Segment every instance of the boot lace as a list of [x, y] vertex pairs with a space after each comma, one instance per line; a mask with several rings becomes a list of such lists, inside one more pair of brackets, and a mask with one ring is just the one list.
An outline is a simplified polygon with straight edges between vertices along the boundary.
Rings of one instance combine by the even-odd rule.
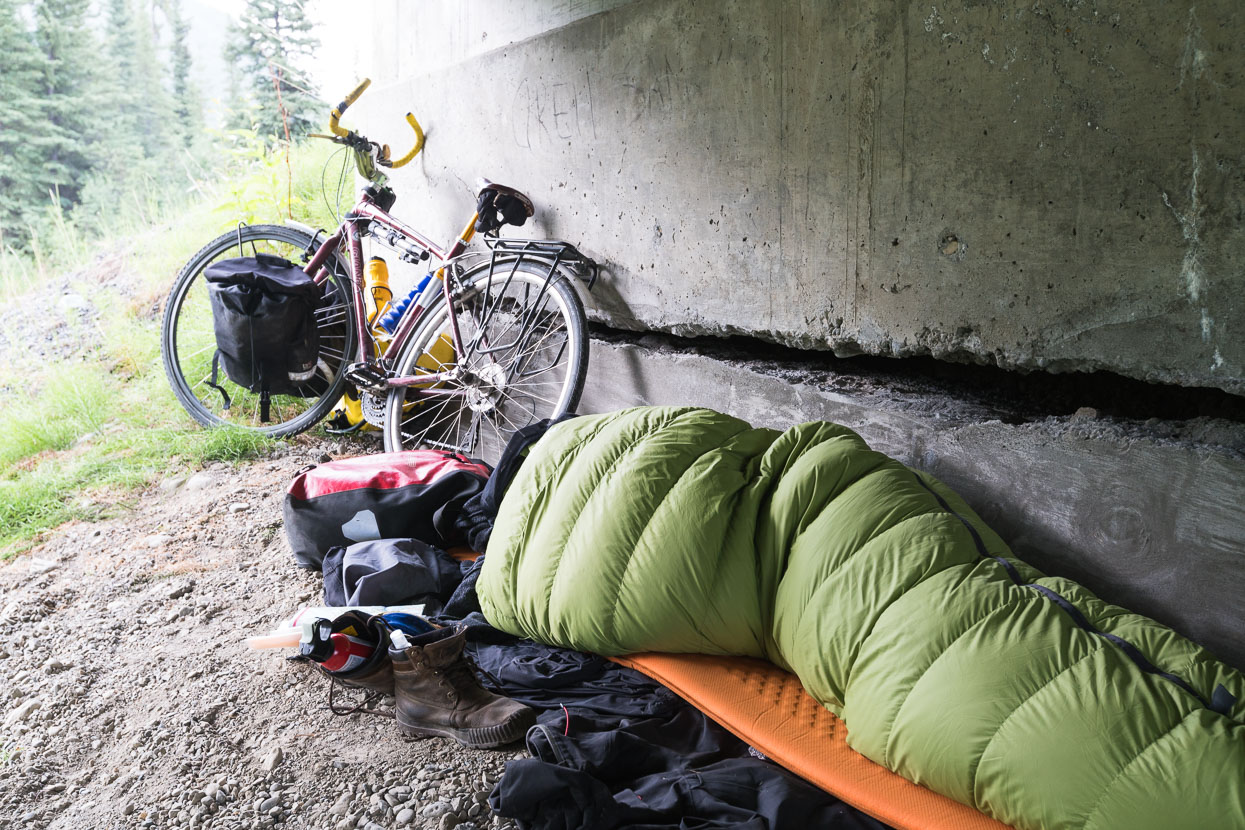
[[[488, 687], [499, 688], [501, 684], [496, 677], [479, 667], [471, 656], [464, 651], [457, 660], [442, 669], [441, 673], [450, 684], [451, 690], [468, 689], [474, 687], [486, 691], [491, 691]], [[486, 677], [491, 682], [487, 685], [483, 682]]]
[[330, 683], [328, 693], [328, 708], [334, 715], [345, 716], [357, 713], [381, 716], [391, 718], [395, 717], [394, 711], [387, 709], [381, 709], [376, 706], [385, 695], [381, 692], [364, 690], [363, 698], [352, 706], [338, 705], [335, 700], [335, 690], [340, 686], [344, 686], [338, 679], [329, 675]]
[[501, 696], [507, 696], [504, 689], [504, 685], [501, 680], [491, 673], [482, 668], [469, 657], [467, 657], [476, 676], [477, 681], [485, 690]]

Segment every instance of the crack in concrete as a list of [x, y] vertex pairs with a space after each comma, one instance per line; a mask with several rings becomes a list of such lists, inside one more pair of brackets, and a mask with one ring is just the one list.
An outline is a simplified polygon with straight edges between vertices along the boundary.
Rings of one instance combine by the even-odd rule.
[[[1195, 82], [1201, 80], [1208, 70], [1207, 50], [1201, 27], [1196, 15], [1196, 7], [1190, 7], [1185, 33], [1185, 40], [1180, 59], [1180, 78], [1177, 89], [1182, 89], [1187, 77], [1191, 75]], [[1208, 78], [1211, 84], [1217, 88], [1221, 86], [1212, 78]]]
[[1187, 387], [1174, 396], [1171, 386], [1127, 378], [1101, 369], [1093, 374], [1036, 372], [1018, 373], [992, 367], [944, 362], [929, 356], [886, 358], [869, 355], [844, 358], [759, 341], [746, 334], [724, 339], [700, 335], [684, 336], [653, 332], [624, 331], [592, 325], [592, 338], [615, 345], [632, 345], [670, 356], [701, 356], [829, 391], [888, 400], [903, 406], [942, 412], [940, 416], [1022, 423], [1069, 416], [1087, 406], [1106, 418], [1150, 424], [1137, 432], [1141, 435], [1161, 421], [1184, 425], [1168, 428], [1197, 444], [1194, 434], [1213, 422], [1220, 436], [1205, 442], [1228, 446], [1245, 458], [1245, 398], [1215, 389]]
[[[1200, 161], [1196, 145], [1191, 146], [1192, 168], [1189, 192], [1189, 208], [1185, 213], [1175, 207], [1166, 191], [1162, 191], [1162, 200], [1180, 226], [1183, 237], [1187, 244], [1180, 274], [1185, 291], [1191, 302], [1198, 303], [1202, 298], [1205, 281], [1201, 266], [1201, 258], [1203, 247], [1200, 235], [1203, 221], [1203, 206], [1199, 198], [1198, 181], [1200, 170]], [[1205, 342], [1209, 342], [1211, 334], [1210, 318], [1206, 307], [1202, 305], [1202, 337]]]

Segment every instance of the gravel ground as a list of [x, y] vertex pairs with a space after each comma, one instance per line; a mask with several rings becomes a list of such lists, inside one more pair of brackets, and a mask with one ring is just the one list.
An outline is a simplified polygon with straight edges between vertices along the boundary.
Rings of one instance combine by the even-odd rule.
[[[0, 565], [0, 793], [0, 830], [55, 828], [371, 828], [511, 828], [490, 813], [486, 801], [507, 760], [527, 754], [518, 745], [498, 751], [469, 750], [443, 738], [408, 741], [387, 718], [362, 715], [336, 717], [327, 711], [327, 682], [306, 664], [285, 659], [291, 650], [248, 651], [244, 637], [267, 632], [304, 604], [321, 604], [321, 577], [296, 567], [284, 538], [281, 508], [285, 488], [298, 469], [334, 456], [375, 450], [368, 442], [340, 444], [303, 436], [279, 447], [272, 457], [244, 465], [218, 464], [168, 477], [139, 498], [135, 509], [118, 519], [60, 527], [32, 552]], [[99, 346], [101, 320], [92, 286], [106, 287], [143, 316], [158, 318], [160, 299], [144, 295], [127, 264], [133, 252], [116, 247], [101, 254], [90, 267], [40, 287], [40, 303], [17, 299], [0, 307], [0, 366], [32, 358], [69, 361]]]
[[468, 750], [444, 739], [406, 740], [390, 719], [361, 715], [337, 717], [326, 710], [327, 683], [305, 664], [284, 659], [290, 650], [250, 651], [243, 637], [267, 631], [300, 606], [320, 601], [320, 576], [295, 568], [282, 530], [281, 507], [284, 488], [297, 469], [323, 459], [325, 447], [309, 441], [278, 450], [277, 457], [241, 466], [216, 465], [192, 475], [168, 478], [143, 496], [132, 514], [112, 521], [64, 526], [36, 550], [0, 567], [0, 675], [9, 679], [0, 690], [0, 828], [500, 828], [513, 826], [491, 815], [485, 802], [506, 761], [524, 754], [518, 746], [499, 751]]

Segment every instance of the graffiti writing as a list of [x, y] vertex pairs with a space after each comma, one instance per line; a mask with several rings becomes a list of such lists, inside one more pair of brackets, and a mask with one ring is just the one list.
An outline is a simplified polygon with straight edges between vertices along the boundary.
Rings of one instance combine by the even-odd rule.
[[511, 119], [515, 143], [520, 147], [528, 149], [556, 140], [585, 139], [596, 140], [597, 129], [593, 106], [593, 81], [590, 72], [585, 71], [578, 78], [554, 81], [523, 79], [517, 87], [511, 106]]

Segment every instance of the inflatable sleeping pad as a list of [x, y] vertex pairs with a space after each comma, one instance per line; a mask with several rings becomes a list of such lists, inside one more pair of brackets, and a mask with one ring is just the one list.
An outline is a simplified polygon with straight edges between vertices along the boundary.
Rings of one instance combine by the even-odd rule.
[[483, 613], [497, 628], [549, 644], [612, 655], [652, 651], [759, 657], [795, 673], [812, 696], [846, 723], [848, 745], [885, 768], [1018, 828], [1120, 829], [1245, 828], [1245, 677], [1164, 626], [1101, 601], [1073, 581], [1046, 576], [1020, 561], [958, 496], [933, 478], [872, 450], [849, 428], [810, 422], [779, 433], [701, 408], [640, 408], [572, 420], [554, 427], [530, 452], [501, 505], [478, 586]]

